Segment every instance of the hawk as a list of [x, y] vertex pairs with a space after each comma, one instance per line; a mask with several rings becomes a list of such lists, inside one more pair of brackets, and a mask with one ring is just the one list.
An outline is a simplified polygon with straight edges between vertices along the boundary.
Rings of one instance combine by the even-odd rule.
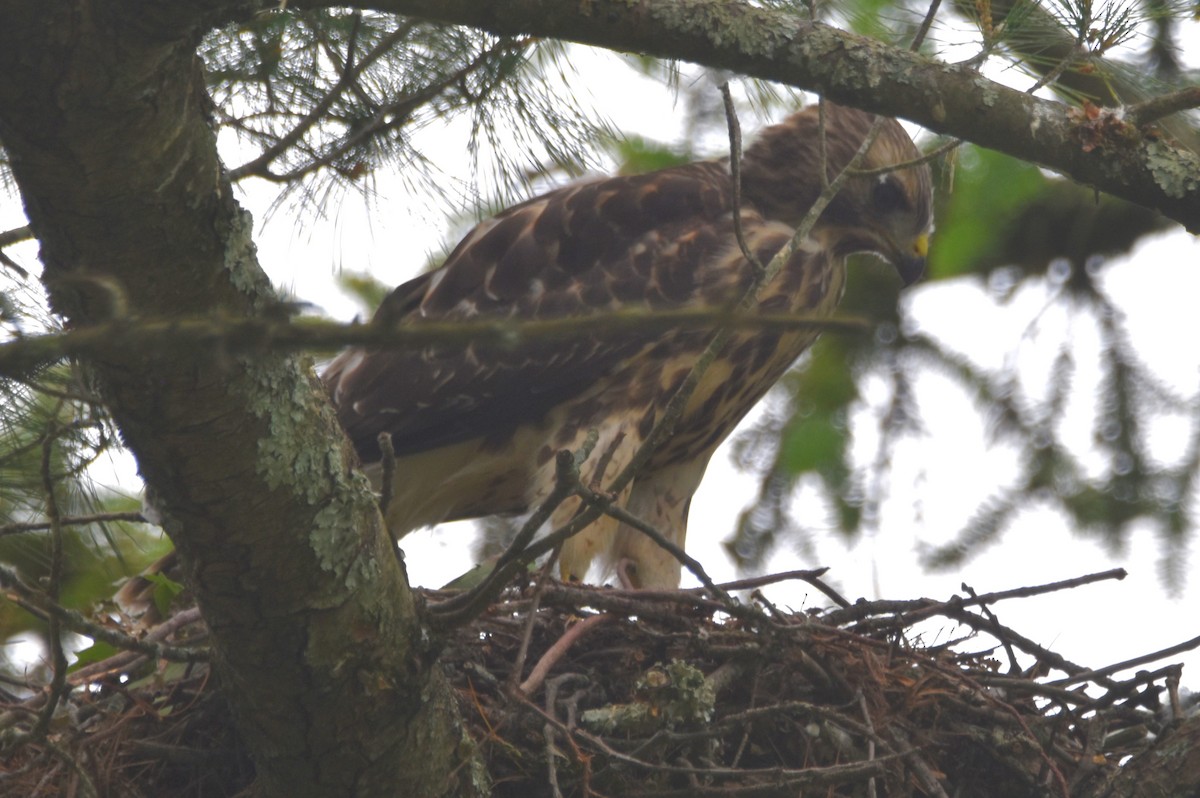
[[[692, 328], [666, 334], [630, 331], [580, 333], [500, 347], [483, 342], [409, 350], [348, 349], [322, 375], [339, 417], [369, 472], [379, 473], [379, 433], [390, 432], [396, 456], [393, 496], [386, 520], [394, 536], [447, 520], [524, 512], [541, 504], [555, 484], [555, 452], [580, 449], [592, 430], [599, 437], [580, 470], [583, 481], [601, 489], [630, 462], [711, 337], [711, 331]], [[571, 184], [509, 208], [473, 228], [438, 268], [399, 286], [383, 301], [376, 322], [401, 326], [430, 320], [577, 318], [632, 309], [724, 308], [742, 296], [756, 277], [735, 236], [731, 171], [729, 158], [690, 163], [646, 174], [603, 178]], [[830, 314], [843, 291], [846, 255], [874, 252], [893, 263], [906, 285], [922, 273], [931, 218], [931, 177], [926, 165], [850, 178], [779, 274], [758, 294], [758, 309], [773, 313]], [[716, 447], [817, 336], [812, 328], [783, 331], [745, 330], [735, 333], [689, 399], [672, 435], [614, 501], [683, 547], [690, 501]], [[787, 243], [821, 191], [818, 110], [813, 105], [762, 131], [742, 159], [740, 214], [744, 241], [763, 265]], [[682, 570], [675, 558], [644, 535], [605, 515], [563, 544], [559, 561], [563, 579], [582, 579], [595, 558], [616, 569], [626, 585], [644, 588], [677, 588]], [[850, 161], [873, 125], [874, 115], [826, 103], [824, 156], [830, 180]], [[901, 126], [889, 118], [861, 164], [863, 172], [910, 162], [921, 155]], [[551, 520], [556, 529], [579, 510], [578, 498], [559, 505]]]

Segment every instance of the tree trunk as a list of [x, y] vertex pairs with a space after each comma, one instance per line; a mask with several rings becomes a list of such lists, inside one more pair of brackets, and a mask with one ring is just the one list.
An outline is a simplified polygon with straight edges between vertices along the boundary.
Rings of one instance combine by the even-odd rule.
[[[214, 640], [217, 670], [266, 795], [469, 795], [482, 791], [462, 783], [473, 769], [460, 767], [460, 733], [451, 691], [426, 648], [414, 601], [365, 481], [350, 469], [352, 456], [308, 362], [281, 356], [227, 356], [218, 351], [158, 358], [121, 350], [93, 361], [94, 375], [178, 548]], [[203, 314], [246, 315], [270, 312], [277, 303], [257, 262], [248, 215], [238, 207], [217, 156], [196, 44], [205, 27], [175, 4], [4, 1], [0, 6], [0, 131], [44, 262], [43, 280], [55, 310], [77, 327], [108, 320]]]

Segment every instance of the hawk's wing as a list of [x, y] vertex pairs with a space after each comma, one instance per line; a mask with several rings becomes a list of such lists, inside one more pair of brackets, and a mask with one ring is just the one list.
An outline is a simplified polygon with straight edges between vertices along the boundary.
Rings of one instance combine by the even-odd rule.
[[[647, 175], [612, 178], [565, 187], [516, 206], [478, 225], [461, 241], [441, 268], [401, 285], [385, 301], [375, 318], [390, 323], [479, 318], [531, 319], [582, 316], [633, 307], [665, 308], [727, 302], [751, 281], [750, 269], [739, 257], [719, 257], [733, 246], [729, 172], [723, 162], [700, 162]], [[397, 453], [411, 453], [483, 436], [502, 434], [518, 425], [540, 420], [551, 408], [583, 390], [664, 336], [624, 332], [605, 335], [585, 334], [521, 344], [513, 348], [479, 344], [394, 351], [349, 350], [336, 359], [324, 374], [344, 425], [365, 461], [378, 460], [377, 434], [390, 432]], [[742, 211], [749, 228], [762, 221], [754, 212]], [[771, 235], [768, 249], [777, 249], [782, 239]]]

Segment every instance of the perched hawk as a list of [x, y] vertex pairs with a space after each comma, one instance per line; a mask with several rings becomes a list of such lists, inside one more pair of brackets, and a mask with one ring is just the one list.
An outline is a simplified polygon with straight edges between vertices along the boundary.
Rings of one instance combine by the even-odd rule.
[[[323, 373], [340, 419], [369, 470], [381, 457], [377, 436], [390, 432], [398, 461], [387, 521], [394, 536], [442, 521], [527, 511], [545, 499], [554, 485], [554, 454], [561, 449], [577, 450], [594, 428], [600, 438], [581, 468], [584, 482], [602, 488], [630, 461], [711, 336], [711, 331], [691, 329], [672, 333], [579, 334], [507, 348], [481, 344], [396, 351], [346, 350]], [[477, 318], [532, 319], [600, 314], [634, 308], [725, 307], [748, 290], [754, 273], [734, 238], [731, 164], [725, 159], [692, 163], [647, 174], [575, 183], [514, 206], [476, 226], [455, 248], [442, 267], [401, 285], [384, 301], [375, 318], [386, 324]], [[759, 308], [767, 312], [832, 313], [843, 290], [847, 254], [874, 251], [894, 264], [907, 285], [922, 273], [931, 213], [931, 175], [924, 165], [849, 180], [777, 278], [760, 293]], [[689, 505], [714, 450], [817, 335], [815, 331], [761, 332], [749, 330], [735, 334], [694, 392], [672, 438], [659, 448], [617, 502], [683, 546]], [[786, 243], [820, 192], [817, 108], [812, 106], [763, 131], [742, 159], [741, 217], [747, 243], [763, 265]], [[563, 578], [582, 579], [596, 556], [617, 569], [628, 585], [652, 588], [676, 587], [680, 578], [680, 563], [645, 536], [605, 516], [565, 543], [559, 559]], [[826, 162], [830, 179], [850, 160], [868, 133], [874, 116], [826, 103]], [[899, 123], [888, 119], [860, 168], [867, 170], [908, 162], [920, 155]], [[577, 513], [578, 499], [561, 504], [551, 520], [556, 528]]]

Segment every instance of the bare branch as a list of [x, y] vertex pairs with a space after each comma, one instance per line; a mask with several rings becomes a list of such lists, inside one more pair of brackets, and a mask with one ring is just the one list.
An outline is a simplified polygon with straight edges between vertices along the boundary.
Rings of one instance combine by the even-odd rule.
[[667, 551], [698, 579], [710, 594], [722, 601], [732, 604], [733, 600], [722, 588], [713, 582], [699, 561], [687, 554], [681, 546], [677, 545], [651, 524], [613, 503], [612, 499], [580, 484], [576, 488], [576, 494], [580, 496], [587, 505], [599, 508], [603, 514], [608, 515], [651, 539], [660, 547]]
[[0, 248], [6, 247], [23, 241], [30, 240], [35, 236], [30, 226], [26, 225], [6, 231], [0, 232]]
[[613, 615], [601, 614], [584, 619], [570, 627], [564, 635], [557, 640], [555, 644], [547, 650], [535, 665], [529, 676], [517, 688], [526, 695], [530, 695], [538, 689], [544, 681], [550, 670], [562, 657], [571, 646], [594, 628], [598, 626], [613, 620]]
[[531, 544], [536, 533], [551, 516], [555, 509], [573, 493], [579, 483], [579, 465], [595, 445], [598, 436], [592, 434], [579, 453], [561, 450], [556, 454], [556, 481], [551, 493], [525, 522], [505, 551], [499, 557], [487, 577], [469, 592], [449, 599], [430, 608], [436, 615], [439, 627], [450, 627], [467, 622], [497, 597], [502, 589], [516, 573], [543, 553], [558, 545], [560, 540], [549, 546], [542, 540], [542, 547]]
[[[111, 513], [100, 513], [78, 516], [69, 516], [59, 519], [58, 523], [62, 526], [78, 526], [96, 523], [125, 522], [134, 523], [150, 523], [140, 512], [113, 512]], [[52, 523], [48, 521], [38, 522], [15, 523], [0, 525], [0, 537], [16, 534], [48, 530], [52, 528]]]
[[743, 222], [741, 215], [742, 202], [741, 189], [741, 169], [742, 143], [740, 126], [728, 82], [723, 82], [720, 87], [725, 109], [730, 142], [730, 166], [733, 202], [732, 217], [735, 237], [743, 255], [749, 263], [753, 265], [758, 274], [766, 270], [749, 246], [745, 238]]
[[1103, 668], [1087, 671], [1083, 671], [1052, 683], [1056, 685], [1064, 685], [1084, 681], [1092, 680], [1158, 660], [1184, 652], [1200, 648], [1200, 636], [1199, 636], [1163, 649], [1113, 664]]
[[18, 377], [40, 365], [69, 357], [100, 357], [134, 349], [147, 355], [178, 354], [185, 351], [220, 351], [227, 354], [339, 349], [347, 345], [402, 348], [435, 345], [485, 344], [503, 348], [534, 340], [554, 339], [569, 335], [646, 333], [685, 328], [713, 328], [769, 330], [819, 329], [864, 330], [867, 326], [863, 319], [812, 316], [800, 314], [763, 314], [725, 308], [687, 308], [657, 311], [639, 309], [581, 317], [568, 317], [535, 321], [507, 319], [435, 322], [396, 326], [303, 319], [289, 321], [257, 317], [198, 317], [167, 320], [118, 320], [59, 333], [23, 337], [0, 345], [0, 376]]
[[1174, 113], [1200, 107], [1200, 86], [1192, 86], [1173, 93], [1153, 98], [1132, 106], [1128, 106], [1125, 110], [1125, 117], [1128, 122], [1136, 126], [1144, 125]]

